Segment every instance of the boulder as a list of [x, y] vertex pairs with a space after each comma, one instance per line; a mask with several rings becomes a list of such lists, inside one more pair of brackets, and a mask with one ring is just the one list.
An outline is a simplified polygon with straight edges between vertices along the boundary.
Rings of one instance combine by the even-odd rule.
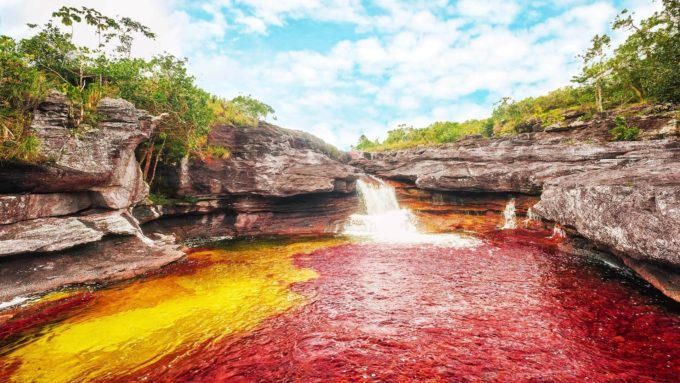
[[613, 252], [636, 259], [668, 265], [680, 269], [680, 161], [672, 161], [665, 159], [652, 158], [616, 169], [595, 171], [582, 175], [557, 178], [546, 183], [539, 203], [534, 207], [534, 211], [542, 217], [572, 228], [580, 234]]
[[135, 148], [150, 135], [151, 119], [146, 112], [138, 110], [130, 103], [124, 100], [105, 98], [100, 101], [97, 107], [98, 124], [91, 127], [84, 123], [75, 128], [69, 116], [70, 102], [62, 93], [52, 91], [36, 110], [30, 129], [39, 140], [39, 151], [42, 161], [35, 164], [10, 164], [0, 167], [0, 193], [8, 194], [27, 193], [68, 193], [90, 191], [93, 207], [120, 209], [133, 205], [144, 198], [149, 191], [143, 181], [134, 153]]
[[54, 252], [101, 240], [105, 236], [113, 235], [124, 236], [139, 236], [141, 232], [135, 220], [124, 210], [93, 213], [81, 216], [73, 216], [62, 218], [44, 218], [24, 221], [0, 226], [0, 256], [19, 254], [33, 252]]

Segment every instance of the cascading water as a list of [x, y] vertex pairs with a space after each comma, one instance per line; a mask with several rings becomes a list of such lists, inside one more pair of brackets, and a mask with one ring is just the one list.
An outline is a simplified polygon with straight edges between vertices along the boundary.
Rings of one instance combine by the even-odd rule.
[[505, 207], [503, 214], [504, 220], [504, 224], [502, 229], [517, 229], [516, 216], [515, 199], [513, 198], [508, 201]]
[[367, 177], [357, 181], [357, 190], [364, 207], [365, 214], [355, 214], [351, 216], [343, 231], [345, 235], [367, 238], [374, 241], [392, 243], [426, 243], [446, 246], [459, 247], [472, 246], [480, 243], [476, 239], [453, 234], [425, 234], [418, 231], [416, 218], [410, 210], [400, 207], [396, 196], [395, 189], [376, 177]]
[[524, 227], [526, 228], [530, 227], [533, 223], [539, 223], [539, 225], [541, 221], [541, 217], [534, 213], [533, 208], [530, 207], [527, 211], [526, 217], [523, 221]]

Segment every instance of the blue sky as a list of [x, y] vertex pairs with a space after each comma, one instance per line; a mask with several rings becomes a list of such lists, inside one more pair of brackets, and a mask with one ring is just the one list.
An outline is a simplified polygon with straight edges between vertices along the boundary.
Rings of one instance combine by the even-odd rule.
[[599, 1], [566, 0], [546, 1], [437, 0], [431, 1], [363, 0], [115, 0], [0, 0], [0, 33], [20, 38], [27, 33], [25, 22], [44, 22], [53, 10], [64, 4], [92, 6], [106, 13], [130, 16], [150, 26], [160, 37], [154, 41], [140, 41], [133, 47], [135, 55], [148, 56], [165, 51], [189, 58], [190, 68], [201, 87], [226, 98], [248, 93], [276, 108], [277, 125], [308, 131], [344, 149], [355, 143], [359, 135], [365, 134], [371, 138], [384, 138], [387, 131], [402, 123], [424, 126], [438, 120], [462, 120], [488, 116], [494, 103], [504, 96], [519, 98], [536, 95], [566, 84], [579, 68], [576, 55], [586, 49], [593, 34], [607, 32], [618, 10], [629, 8], [642, 18], [660, 6], [651, 0], [621, 0]]

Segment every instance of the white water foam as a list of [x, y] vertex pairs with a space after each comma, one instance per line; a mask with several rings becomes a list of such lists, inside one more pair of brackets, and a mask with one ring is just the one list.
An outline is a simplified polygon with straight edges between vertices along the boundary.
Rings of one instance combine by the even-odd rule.
[[504, 224], [502, 227], [503, 230], [510, 229], [517, 229], [516, 216], [515, 199], [513, 198], [508, 201], [505, 207], [503, 214], [504, 220]]
[[480, 242], [476, 239], [453, 234], [429, 234], [421, 233], [417, 227], [417, 220], [411, 211], [400, 207], [396, 197], [395, 189], [379, 179], [372, 177], [357, 181], [357, 189], [366, 214], [353, 214], [343, 229], [343, 234], [362, 238], [381, 243], [428, 244], [450, 247], [465, 247], [474, 246]]
[[9, 301], [4, 302], [0, 302], [0, 310], [2, 310], [15, 306], [22, 304], [30, 300], [32, 298], [28, 297], [23, 297], [19, 296], [14, 298]]
[[529, 227], [532, 223], [540, 223], [542, 220], [540, 216], [539, 216], [535, 213], [534, 212], [532, 207], [530, 207], [527, 211], [526, 218], [523, 222], [525, 228]]

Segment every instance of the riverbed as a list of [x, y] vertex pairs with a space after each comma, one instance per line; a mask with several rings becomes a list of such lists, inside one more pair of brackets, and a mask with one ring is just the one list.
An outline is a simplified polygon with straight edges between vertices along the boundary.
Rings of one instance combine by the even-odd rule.
[[680, 375], [680, 316], [677, 306], [636, 279], [597, 262], [560, 253], [543, 234], [518, 231], [480, 240], [473, 246], [371, 243], [346, 237], [220, 242], [194, 251], [184, 260], [153, 275], [101, 289], [56, 292], [33, 304], [1, 328], [0, 380], [14, 382], [84, 382], [165, 381], [169, 382], [300, 381], [600, 381], [671, 382]]

